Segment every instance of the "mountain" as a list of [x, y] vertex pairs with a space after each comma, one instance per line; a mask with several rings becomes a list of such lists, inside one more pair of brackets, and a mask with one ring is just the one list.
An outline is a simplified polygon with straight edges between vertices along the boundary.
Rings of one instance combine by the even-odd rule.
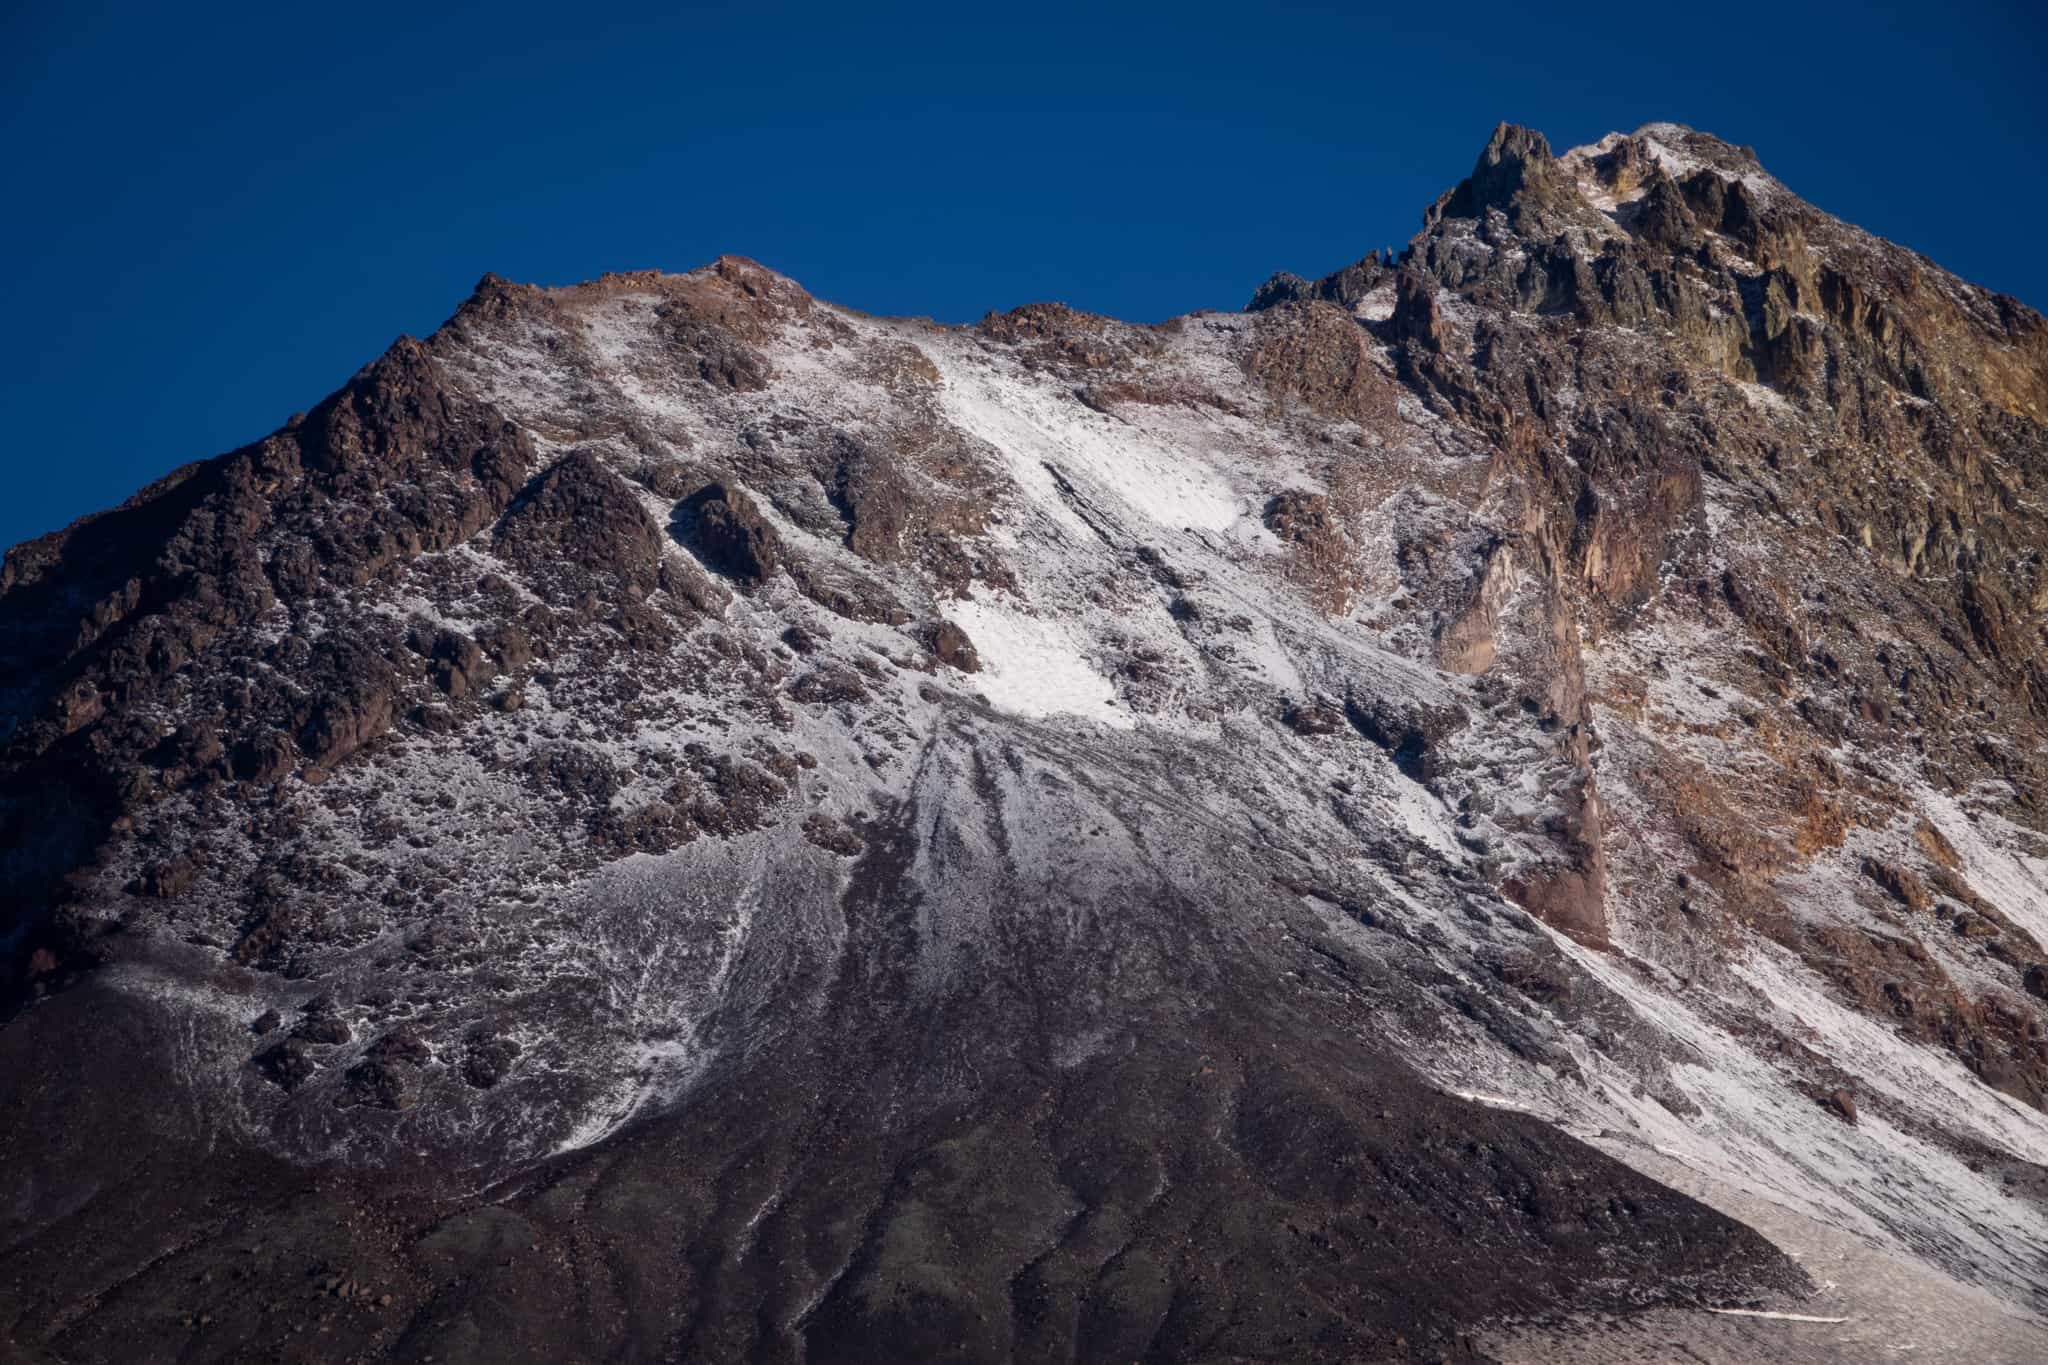
[[1134, 326], [1047, 303], [954, 327], [847, 311], [747, 259], [545, 290], [489, 277], [431, 339], [406, 339], [280, 431], [8, 554], [0, 581], [0, 928], [9, 947], [0, 1053], [0, 1340], [22, 1361], [1252, 1361], [1744, 1359], [2040, 1359], [2048, 1350], [2048, 515], [2048, 324], [1799, 200], [1743, 149], [1662, 123], [1565, 153], [1505, 124], [1408, 245], [1313, 281], [1277, 274], [1243, 310]]

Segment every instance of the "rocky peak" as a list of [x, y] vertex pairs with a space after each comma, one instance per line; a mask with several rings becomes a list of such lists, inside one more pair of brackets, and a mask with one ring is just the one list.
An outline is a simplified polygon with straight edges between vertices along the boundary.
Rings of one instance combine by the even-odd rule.
[[1388, 278], [1393, 267], [1392, 253], [1374, 249], [1359, 261], [1311, 283], [1293, 272], [1278, 272], [1261, 285], [1245, 308], [1249, 312], [1257, 312], [1286, 303], [1319, 299], [1353, 311]]
[[25, 1192], [0, 1232], [0, 1284], [26, 1286], [0, 1330], [67, 1358], [107, 1359], [199, 1308], [189, 1359], [290, 1355], [286, 1294], [343, 1298], [321, 1349], [358, 1357], [898, 1359], [1194, 1355], [1325, 1360], [1457, 1354], [1514, 1319], [1833, 1296], [1741, 1224], [1657, 1182], [1673, 1159], [1720, 1205], [1863, 1228], [1882, 1284], [1967, 1282], [2021, 1313], [2048, 1294], [2035, 1260], [2048, 1106], [2048, 578], [2048, 331], [2038, 316], [1806, 206], [1741, 150], [1666, 124], [1555, 155], [1541, 135], [1505, 124], [1412, 240], [1314, 280], [1275, 275], [1246, 310], [1140, 326], [1040, 303], [957, 328], [842, 310], [742, 257], [543, 290], [488, 276], [432, 338], [401, 341], [299, 420], [10, 554], [0, 575], [0, 935], [6, 956], [0, 1143]]
[[1504, 122], [1497, 126], [1469, 176], [1433, 204], [1423, 216], [1427, 228], [1446, 218], [1483, 219], [1492, 209], [1504, 212], [1515, 229], [1533, 235], [1554, 233], [1585, 217], [1584, 206], [1569, 175], [1564, 173], [1543, 134]]

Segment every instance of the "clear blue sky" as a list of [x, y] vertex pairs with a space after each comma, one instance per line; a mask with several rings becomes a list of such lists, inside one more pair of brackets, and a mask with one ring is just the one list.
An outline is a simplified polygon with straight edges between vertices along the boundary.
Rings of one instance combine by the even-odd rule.
[[2048, 304], [2047, 22], [2027, 0], [1900, 5], [1723, 4], [1710, 16], [1690, 6], [1512, 3], [1303, 6], [1284, 4], [1016, 5], [1016, 19], [972, 15], [984, 6], [750, 5], [704, 10], [545, 5], [107, 6], [87, 0], [0, 2], [0, 226], [7, 318], [0, 350], [0, 546], [58, 526], [181, 463], [257, 438], [331, 390], [401, 333], [431, 331], [485, 271], [551, 284], [629, 268], [687, 269], [727, 250], [756, 257], [839, 303], [957, 321], [1041, 298], [1144, 321], [1202, 307], [1237, 308], [1273, 269], [1319, 274], [1413, 233], [1424, 205], [1465, 173], [1497, 119], [1536, 126], [1560, 148], [1659, 118], [1757, 146], [1767, 166], [1810, 200], [2039, 308]]

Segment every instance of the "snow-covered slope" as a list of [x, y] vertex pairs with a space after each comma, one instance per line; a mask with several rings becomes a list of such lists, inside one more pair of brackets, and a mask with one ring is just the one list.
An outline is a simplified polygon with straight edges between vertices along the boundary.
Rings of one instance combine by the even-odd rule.
[[[335, 1311], [351, 1350], [401, 1358], [1379, 1358], [1513, 1341], [1525, 1319], [1668, 1304], [1795, 1311], [1816, 1286], [1756, 1236], [1660, 1184], [1679, 1162], [1690, 1191], [1737, 1215], [1761, 1201], [1993, 1307], [1977, 1338], [2024, 1360], [2048, 1342], [2048, 1074], [2037, 603], [2048, 347], [2040, 319], [1808, 209], [1736, 148], [1663, 124], [1554, 158], [1538, 136], [1505, 128], [1400, 259], [1265, 286], [1250, 311], [1136, 327], [1041, 304], [960, 329], [839, 310], [748, 260], [542, 291], [490, 279], [430, 342], [402, 344], [302, 422], [7, 559], [9, 882], [19, 1008], [0, 1034], [15, 1099], [5, 1147], [28, 1177], [7, 1222], [12, 1340], [64, 1360], [296, 1350], [289, 1322], [204, 1289], [243, 1220], [261, 1230], [257, 1283], [373, 1286]], [[92, 1130], [160, 1151], [139, 1177], [75, 1147]], [[119, 1249], [105, 1231], [136, 1196], [162, 1225]], [[184, 1342], [131, 1353], [174, 1299]]]

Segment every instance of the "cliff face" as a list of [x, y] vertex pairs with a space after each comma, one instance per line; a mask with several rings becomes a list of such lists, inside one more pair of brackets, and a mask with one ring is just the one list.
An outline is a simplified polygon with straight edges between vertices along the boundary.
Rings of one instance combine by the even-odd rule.
[[1998, 1313], [2040, 1312], [2048, 1148], [2048, 882], [2043, 882], [2048, 332], [2040, 317], [1804, 205], [1739, 148], [1656, 124], [1558, 157], [1539, 134], [1504, 126], [1399, 257], [1261, 286], [1247, 311], [1139, 327], [1039, 304], [960, 328], [852, 314], [745, 260], [543, 291], [489, 278], [432, 339], [403, 342], [285, 430], [7, 555], [0, 597], [0, 925], [9, 947], [0, 1155], [22, 1178], [0, 1224], [0, 1319], [15, 1350], [66, 1360], [160, 1358], [1359, 1359], [1475, 1351], [1479, 1328], [1529, 1316], [1797, 1297], [1815, 1286], [1756, 1233], [1631, 1169], [1677, 1159], [1731, 1198], [1760, 1194], [1987, 1292]]

